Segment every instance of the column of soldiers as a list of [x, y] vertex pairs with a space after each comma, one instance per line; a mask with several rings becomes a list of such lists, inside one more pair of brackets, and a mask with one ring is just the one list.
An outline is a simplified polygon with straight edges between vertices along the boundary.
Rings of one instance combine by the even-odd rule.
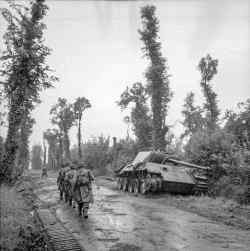
[[84, 218], [88, 218], [88, 214], [89, 204], [94, 202], [92, 187], [92, 185], [94, 178], [92, 173], [87, 167], [84, 163], [79, 164], [75, 162], [72, 163], [68, 162], [63, 164], [59, 172], [57, 180], [58, 189], [60, 193], [60, 200], [65, 200], [66, 203], [69, 203], [70, 206], [75, 207], [76, 202], [78, 204], [78, 208], [79, 216], [84, 216]]

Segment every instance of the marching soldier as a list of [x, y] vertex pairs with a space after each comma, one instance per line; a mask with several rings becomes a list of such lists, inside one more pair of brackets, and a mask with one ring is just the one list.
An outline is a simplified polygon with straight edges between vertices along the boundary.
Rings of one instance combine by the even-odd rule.
[[57, 180], [58, 189], [60, 192], [60, 200], [63, 200], [63, 196], [65, 199], [66, 202], [67, 200], [67, 196], [66, 192], [67, 192], [65, 188], [65, 177], [66, 173], [69, 169], [69, 163], [63, 163], [59, 172], [59, 174]]
[[62, 163], [61, 168], [58, 175], [57, 182], [58, 189], [60, 193], [60, 200], [63, 200], [63, 189], [64, 191], [63, 187], [64, 173], [65, 164], [63, 164]]
[[46, 166], [44, 165], [43, 164], [41, 177], [43, 178], [44, 177], [48, 177], [47, 170]]
[[92, 183], [94, 180], [94, 178], [90, 170], [86, 168], [86, 164], [80, 164], [77, 171], [76, 180], [74, 187], [74, 195], [76, 202], [77, 200], [78, 206], [79, 216], [84, 216], [84, 218], [88, 218], [88, 214], [89, 204], [93, 202], [93, 198]]
[[71, 171], [71, 164], [70, 162], [66, 162], [66, 166], [64, 170], [64, 176], [63, 187], [65, 198], [65, 199], [66, 204], [69, 200], [70, 196], [70, 185], [68, 181], [68, 175]]
[[70, 206], [74, 205], [72, 204], [73, 200], [73, 188], [76, 181], [76, 173], [77, 175], [76, 168], [76, 164], [72, 163], [70, 166], [70, 171], [69, 169], [66, 173], [65, 180], [65, 186], [66, 188], [68, 201]]

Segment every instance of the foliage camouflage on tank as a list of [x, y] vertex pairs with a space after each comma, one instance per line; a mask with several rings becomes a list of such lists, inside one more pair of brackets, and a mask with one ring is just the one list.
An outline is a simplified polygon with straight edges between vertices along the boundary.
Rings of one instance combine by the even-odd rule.
[[184, 194], [198, 194], [207, 193], [208, 187], [208, 172], [210, 168], [200, 166], [179, 160], [165, 153], [152, 151], [147, 151], [143, 152], [139, 152], [133, 161], [133, 162], [116, 171], [118, 189], [125, 191], [128, 191], [132, 193], [140, 193], [144, 194], [148, 192], [166, 192]]

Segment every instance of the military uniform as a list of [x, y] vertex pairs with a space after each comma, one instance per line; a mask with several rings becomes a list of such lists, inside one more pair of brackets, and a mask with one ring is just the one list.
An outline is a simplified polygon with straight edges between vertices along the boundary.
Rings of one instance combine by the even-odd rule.
[[68, 181], [68, 175], [71, 171], [71, 165], [69, 164], [68, 163], [64, 170], [64, 174], [63, 187], [65, 198], [64, 197], [66, 203], [67, 201], [68, 203], [70, 196], [70, 185]]
[[86, 169], [84, 165], [80, 165], [78, 168], [76, 176], [76, 181], [74, 185], [74, 197], [78, 205], [79, 216], [83, 215], [86, 218], [88, 218], [88, 214], [89, 204], [94, 202], [93, 196], [92, 185], [92, 181], [94, 181], [94, 178], [90, 170]]
[[65, 185], [65, 176], [67, 171], [70, 170], [70, 169], [68, 164], [63, 164], [61, 170], [60, 168], [59, 174], [57, 180], [58, 189], [60, 192], [60, 200], [64, 199], [62, 198], [64, 197], [66, 201], [67, 199], [66, 191], [67, 192]]
[[69, 202], [69, 205], [72, 206], [72, 202], [74, 198], [73, 193], [73, 188], [75, 184], [76, 180], [76, 176], [77, 172], [75, 169], [75, 165], [73, 163], [70, 168], [72, 168], [66, 172], [65, 177], [65, 185], [67, 193], [67, 198]]
[[42, 171], [41, 177], [48, 177], [47, 170], [46, 166], [43, 166]]

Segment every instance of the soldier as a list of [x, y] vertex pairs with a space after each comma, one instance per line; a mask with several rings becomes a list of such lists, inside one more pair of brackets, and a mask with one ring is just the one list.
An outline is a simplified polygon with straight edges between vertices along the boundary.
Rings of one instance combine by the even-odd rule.
[[64, 170], [64, 176], [63, 185], [64, 197], [66, 204], [69, 200], [70, 196], [70, 185], [68, 181], [68, 175], [71, 171], [71, 164], [70, 162], [66, 162]]
[[63, 189], [64, 191], [63, 187], [64, 173], [65, 164], [63, 164], [62, 163], [61, 168], [58, 175], [57, 181], [58, 189], [60, 193], [60, 200], [63, 200]]
[[65, 185], [65, 177], [66, 173], [69, 169], [69, 163], [67, 162], [68, 163], [63, 163], [59, 172], [59, 174], [57, 180], [58, 189], [60, 192], [60, 200], [63, 200], [63, 196], [65, 199], [66, 202], [67, 200], [67, 196], [66, 192], [67, 192]]
[[76, 168], [76, 164], [74, 163], [73, 162], [70, 166], [70, 170], [66, 172], [65, 181], [65, 186], [66, 188], [69, 205], [72, 206], [73, 204], [72, 205], [73, 199], [73, 188], [76, 181], [76, 173], [77, 175]]
[[48, 177], [47, 170], [46, 166], [44, 165], [43, 164], [41, 177], [43, 178], [44, 177]]
[[76, 202], [77, 200], [78, 206], [79, 216], [84, 216], [84, 218], [88, 218], [88, 214], [89, 204], [94, 202], [93, 198], [92, 183], [94, 180], [94, 178], [90, 170], [86, 168], [86, 164], [80, 164], [77, 171], [76, 180], [74, 187], [74, 195]]

